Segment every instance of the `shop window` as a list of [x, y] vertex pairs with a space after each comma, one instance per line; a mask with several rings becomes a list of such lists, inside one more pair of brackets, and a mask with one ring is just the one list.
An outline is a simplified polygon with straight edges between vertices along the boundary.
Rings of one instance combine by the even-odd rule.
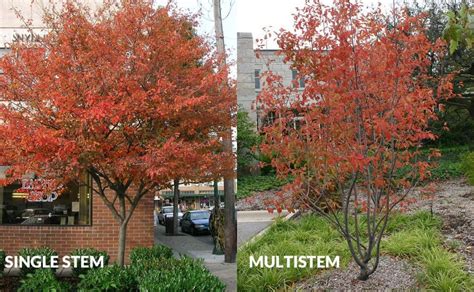
[[26, 178], [12, 184], [4, 186], [0, 186], [0, 225], [91, 225], [91, 206], [92, 182], [89, 176], [84, 175], [81, 183], [77, 182], [71, 182], [56, 191], [44, 191], [47, 181], [37, 178]]

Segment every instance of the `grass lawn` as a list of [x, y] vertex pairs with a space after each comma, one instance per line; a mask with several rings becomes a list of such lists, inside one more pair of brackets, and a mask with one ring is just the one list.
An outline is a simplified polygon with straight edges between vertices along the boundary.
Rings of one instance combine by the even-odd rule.
[[[280, 256], [289, 255], [319, 255], [340, 256], [341, 268], [347, 265], [351, 259], [346, 242], [332, 226], [323, 219], [315, 215], [306, 215], [296, 221], [277, 221], [265, 235], [240, 249], [238, 255], [238, 290], [247, 291], [271, 291], [284, 288], [299, 280], [305, 279], [319, 270], [307, 268], [303, 269], [291, 268], [277, 269], [249, 268], [249, 256], [272, 255]], [[388, 237], [382, 242], [382, 254], [402, 257], [419, 266], [423, 272], [419, 276], [420, 283], [426, 288], [438, 291], [474, 291], [474, 281], [463, 269], [463, 262], [443, 247], [441, 232], [441, 220], [427, 212], [419, 212], [415, 214], [393, 214], [387, 228]]]

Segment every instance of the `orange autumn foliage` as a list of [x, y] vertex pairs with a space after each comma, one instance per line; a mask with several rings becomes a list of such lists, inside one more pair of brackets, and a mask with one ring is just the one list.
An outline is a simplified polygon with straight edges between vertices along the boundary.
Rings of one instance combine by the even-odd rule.
[[[345, 237], [355, 260], [361, 268], [360, 279], [366, 279], [377, 268], [380, 239], [383, 233], [391, 210], [404, 199], [417, 182], [428, 177], [429, 161], [418, 159], [424, 141], [437, 138], [428, 130], [428, 122], [436, 118], [435, 112], [440, 96], [449, 97], [452, 91], [451, 75], [436, 79], [428, 74], [430, 64], [442, 58], [446, 50], [445, 44], [441, 39], [433, 45], [425, 34], [424, 15], [409, 15], [405, 9], [396, 7], [386, 14], [379, 8], [369, 9], [361, 5], [360, 1], [339, 0], [329, 7], [317, 0], [309, 1], [294, 16], [295, 22], [293, 31], [282, 30], [276, 33], [276, 38], [285, 59], [306, 83], [302, 91], [292, 84], [284, 84], [282, 77], [270, 72], [264, 73], [265, 86], [258, 98], [261, 109], [275, 117], [274, 122], [263, 129], [265, 138], [261, 147], [262, 153], [272, 158], [271, 163], [281, 177], [291, 176], [296, 179], [283, 191], [292, 195], [280, 204], [317, 211], [330, 220]], [[358, 225], [358, 216], [364, 216], [370, 228], [366, 230], [349, 230], [347, 218], [352, 217]], [[343, 220], [338, 217], [336, 207], [329, 211], [320, 206], [337, 206], [332, 199], [335, 194], [340, 197]], [[360, 205], [363, 200], [364, 213], [353, 212], [355, 203]], [[362, 232], [368, 237], [368, 242], [362, 243]], [[372, 262], [373, 253], [378, 254]]]

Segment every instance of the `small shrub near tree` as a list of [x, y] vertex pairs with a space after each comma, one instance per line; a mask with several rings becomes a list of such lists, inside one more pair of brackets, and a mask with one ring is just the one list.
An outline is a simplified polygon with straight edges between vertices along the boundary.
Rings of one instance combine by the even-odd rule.
[[[82, 249], [77, 249], [72, 252], [70, 256], [91, 256], [97, 259], [102, 256], [104, 259], [104, 267], [108, 265], [109, 259], [109, 255], [104, 251], [100, 251], [96, 249], [92, 248], [80, 248]], [[77, 276], [87, 273], [91, 268], [90, 268], [73, 267], [72, 270], [74, 275]]]
[[[28, 257], [38, 256], [45, 257], [45, 262], [49, 265], [51, 265], [51, 257], [54, 256], [58, 256], [57, 252], [52, 249], [48, 247], [41, 247], [39, 248], [24, 248], [19, 251], [19, 255], [25, 258]], [[30, 274], [35, 272], [36, 268], [22, 266], [21, 271], [22, 275], [25, 275]], [[54, 269], [50, 269], [54, 272], [56, 270]]]
[[162, 245], [156, 245], [150, 248], [144, 247], [138, 247], [131, 250], [130, 257], [131, 265], [134, 265], [140, 262], [145, 261], [151, 261], [155, 259], [168, 259], [173, 257], [173, 253], [172, 249], [166, 246]]
[[163, 261], [161, 266], [162, 268], [148, 270], [138, 277], [139, 291], [153, 291], [157, 292], [178, 291], [225, 291], [225, 286], [217, 277], [213, 275], [206, 269], [201, 261], [184, 257], [180, 259], [168, 259]]
[[59, 281], [56, 277], [51, 269], [38, 269], [33, 273], [29, 273], [31, 274], [26, 275], [25, 279], [21, 280], [21, 287], [16, 291], [20, 292], [43, 291], [53, 291], [58, 292], [67, 291], [71, 291], [71, 287], [67, 283]]
[[77, 290], [82, 292], [89, 291], [135, 291], [137, 286], [137, 282], [135, 277], [129, 268], [113, 265], [115, 266], [110, 266], [99, 269], [91, 269], [85, 274], [79, 276], [81, 280], [80, 281], [77, 287]]

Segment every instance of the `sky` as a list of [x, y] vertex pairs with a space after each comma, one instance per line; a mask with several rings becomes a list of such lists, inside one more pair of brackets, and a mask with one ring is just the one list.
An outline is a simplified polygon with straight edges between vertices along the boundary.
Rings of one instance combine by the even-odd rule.
[[[222, 0], [222, 12], [223, 16], [227, 16], [223, 22], [226, 46], [232, 58], [235, 58], [236, 48], [237, 32], [251, 32], [254, 38], [260, 38], [264, 35], [263, 28], [268, 27], [275, 29], [283, 28], [290, 29], [293, 23], [292, 14], [296, 8], [303, 6], [305, 0]], [[212, 0], [174, 0], [179, 7], [195, 12], [202, 11], [200, 32], [212, 36], [214, 35], [213, 26]], [[378, 0], [362, 0], [363, 4], [374, 5], [378, 2]], [[388, 7], [392, 4], [392, 0], [380, 0], [383, 6]], [[165, 5], [169, 0], [154, 0], [159, 5]], [[271, 43], [267, 44], [269, 49], [273, 49], [277, 48], [275, 43]], [[329, 0], [323, 1], [327, 3], [332, 1]]]

